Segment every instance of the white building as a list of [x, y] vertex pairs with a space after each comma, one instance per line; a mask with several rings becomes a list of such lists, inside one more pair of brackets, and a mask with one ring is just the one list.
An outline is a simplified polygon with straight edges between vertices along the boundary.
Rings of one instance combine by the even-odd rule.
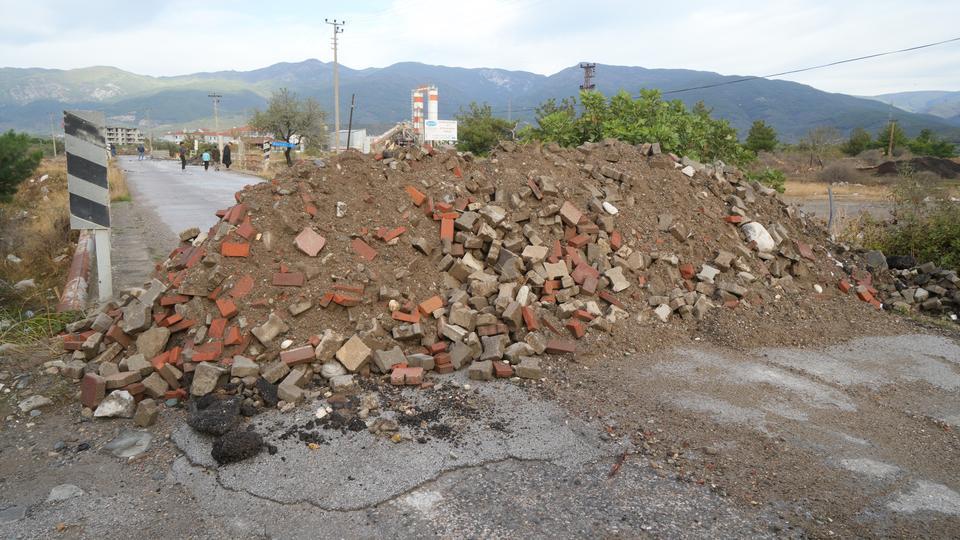
[[144, 142], [144, 136], [138, 128], [133, 128], [117, 126], [109, 126], [105, 128], [105, 138], [108, 145], [112, 144], [118, 146], [140, 144]]

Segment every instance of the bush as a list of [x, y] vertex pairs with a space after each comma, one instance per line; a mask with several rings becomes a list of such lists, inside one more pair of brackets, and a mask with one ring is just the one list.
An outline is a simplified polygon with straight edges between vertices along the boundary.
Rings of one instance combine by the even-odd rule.
[[746, 177], [750, 180], [755, 180], [766, 186], [774, 189], [780, 193], [784, 193], [785, 189], [785, 184], [786, 178], [784, 173], [780, 170], [768, 167], [760, 171], [751, 173], [746, 173]]
[[25, 134], [18, 134], [11, 130], [0, 136], [0, 202], [9, 202], [16, 192], [20, 183], [33, 174], [39, 165], [43, 155], [41, 150], [31, 149], [31, 138]]
[[712, 118], [710, 110], [701, 103], [688, 110], [681, 100], [664, 101], [657, 90], [642, 90], [638, 99], [623, 91], [608, 98], [596, 91], [583, 91], [580, 95], [580, 115], [576, 116], [574, 100], [565, 100], [558, 105], [555, 101], [548, 101], [537, 109], [537, 127], [525, 131], [525, 137], [570, 146], [612, 138], [630, 143], [659, 142], [663, 151], [676, 153], [701, 161], [721, 160], [741, 166], [755, 159], [755, 155], [739, 143], [736, 131], [724, 120]]
[[501, 118], [493, 117], [491, 106], [487, 104], [479, 105], [472, 101], [468, 111], [461, 110], [456, 117], [458, 121], [458, 139], [457, 148], [462, 151], [468, 151], [478, 155], [486, 155], [499, 141], [512, 138], [512, 131], [516, 124]]
[[772, 152], [778, 146], [778, 140], [774, 128], [768, 125], [763, 120], [758, 120], [753, 122], [748, 134], [745, 146], [753, 152], [758, 154], [762, 151]]
[[879, 165], [884, 159], [883, 153], [878, 149], [869, 149], [861, 152], [855, 156], [869, 166], [873, 167]]
[[960, 204], [949, 199], [941, 189], [920, 181], [912, 171], [906, 170], [901, 173], [901, 179], [893, 191], [895, 207], [893, 213], [895, 220], [891, 223], [885, 224], [870, 220], [863, 224], [860, 233], [863, 245], [870, 249], [879, 249], [887, 255], [912, 255], [919, 263], [932, 262], [944, 268], [960, 269]]
[[817, 174], [818, 181], [834, 184], [837, 183], [854, 183], [859, 180], [860, 174], [853, 165], [845, 161], [838, 161], [830, 164]]

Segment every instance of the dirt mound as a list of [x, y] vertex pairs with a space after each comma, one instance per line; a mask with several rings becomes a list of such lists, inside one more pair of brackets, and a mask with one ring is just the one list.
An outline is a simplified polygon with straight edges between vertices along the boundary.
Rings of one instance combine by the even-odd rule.
[[915, 172], [930, 172], [935, 174], [944, 179], [954, 179], [960, 176], [960, 164], [952, 160], [927, 156], [917, 157], [908, 160], [890, 161], [885, 162], [872, 169], [877, 176], [898, 176], [901, 170], [906, 167]]
[[487, 159], [424, 148], [373, 157], [349, 151], [330, 160], [299, 164], [274, 181], [245, 187], [210, 231], [188, 230], [151, 284], [73, 326], [64, 343], [74, 352], [74, 375], [83, 375], [84, 403], [95, 407], [105, 389], [124, 388], [136, 396], [181, 397], [215, 393], [241, 396], [246, 406], [287, 406], [329, 391], [348, 392], [364, 377], [380, 372], [382, 384], [430, 386], [429, 374], [467, 368], [472, 379], [502, 377], [541, 378], [541, 357], [594, 355], [658, 346], [693, 333], [708, 333], [729, 344], [761, 335], [766, 341], [792, 340], [791, 324], [799, 317], [840, 324], [862, 310], [833, 286], [845, 275], [827, 249], [822, 229], [767, 189], [723, 164], [706, 165], [660, 153], [658, 145], [631, 145], [612, 141], [575, 148], [505, 143]]

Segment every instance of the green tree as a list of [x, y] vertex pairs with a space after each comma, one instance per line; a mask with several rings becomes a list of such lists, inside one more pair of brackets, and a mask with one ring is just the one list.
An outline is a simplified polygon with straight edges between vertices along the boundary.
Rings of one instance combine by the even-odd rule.
[[623, 91], [608, 98], [596, 91], [582, 91], [579, 97], [581, 113], [577, 116], [573, 100], [561, 102], [547, 101], [538, 110], [537, 127], [527, 131], [528, 137], [570, 146], [613, 138], [633, 144], [658, 141], [664, 151], [673, 152], [701, 160], [719, 159], [741, 165], [753, 159], [753, 153], [739, 144], [736, 132], [726, 121], [712, 118], [710, 110], [700, 102], [690, 111], [680, 100], [664, 101], [657, 90], [642, 90], [638, 99]]
[[458, 138], [457, 149], [464, 151], [468, 151], [478, 155], [483, 155], [489, 152], [499, 141], [511, 138], [516, 123], [493, 116], [491, 106], [485, 103], [481, 105], [471, 102], [467, 111], [461, 110], [456, 116], [458, 123]]
[[[877, 145], [883, 152], [889, 156], [891, 147], [895, 152], [897, 148], [901, 148], [908, 145], [908, 138], [903, 130], [897, 122], [890, 122], [878, 131], [876, 139]], [[893, 141], [892, 148], [890, 144], [891, 136]]]
[[841, 151], [850, 156], [856, 156], [864, 151], [874, 147], [874, 142], [869, 132], [862, 128], [856, 128], [851, 133], [847, 141], [841, 145]]
[[954, 144], [938, 138], [930, 129], [923, 129], [916, 138], [908, 142], [907, 145], [914, 154], [931, 156], [943, 158], [948, 158], [956, 155], [956, 150]]
[[34, 173], [43, 156], [42, 150], [31, 148], [31, 136], [10, 130], [0, 136], [0, 202], [9, 202], [15, 194], [20, 183]]
[[762, 120], [755, 120], [752, 124], [747, 137], [745, 147], [755, 153], [762, 151], [772, 152], [778, 146], [778, 140], [776, 132], [773, 127], [768, 125]]
[[[303, 142], [319, 141], [323, 139], [324, 133], [323, 123], [325, 115], [316, 100], [312, 98], [301, 99], [294, 93], [285, 88], [281, 88], [272, 94], [267, 109], [263, 111], [256, 110], [249, 123], [253, 127], [259, 131], [272, 133], [275, 140], [280, 140], [297, 145]], [[292, 165], [291, 148], [285, 148], [284, 153], [287, 165]]]

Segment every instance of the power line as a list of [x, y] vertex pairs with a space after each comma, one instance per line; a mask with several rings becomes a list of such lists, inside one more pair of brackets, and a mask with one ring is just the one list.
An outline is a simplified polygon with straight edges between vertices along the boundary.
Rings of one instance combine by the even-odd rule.
[[[804, 72], [844, 64], [880, 57], [923, 49], [960, 41], [960, 36], [950, 39], [896, 50], [883, 52], [816, 65], [762, 76], [753, 76], [692, 87], [663, 91], [660, 95], [665, 95], [712, 88], [760, 79], [767, 79], [780, 76]], [[534, 111], [539, 107], [514, 108], [512, 112]]]
[[799, 73], [854, 62], [885, 56], [918, 50], [950, 43], [960, 41], [960, 37], [953, 38], [941, 41], [897, 50], [878, 53], [808, 67], [761, 76], [753, 76], [740, 79], [693, 87], [662, 92], [663, 95], [717, 87], [726, 85], [739, 83], [759, 79], [766, 79], [786, 75]]

